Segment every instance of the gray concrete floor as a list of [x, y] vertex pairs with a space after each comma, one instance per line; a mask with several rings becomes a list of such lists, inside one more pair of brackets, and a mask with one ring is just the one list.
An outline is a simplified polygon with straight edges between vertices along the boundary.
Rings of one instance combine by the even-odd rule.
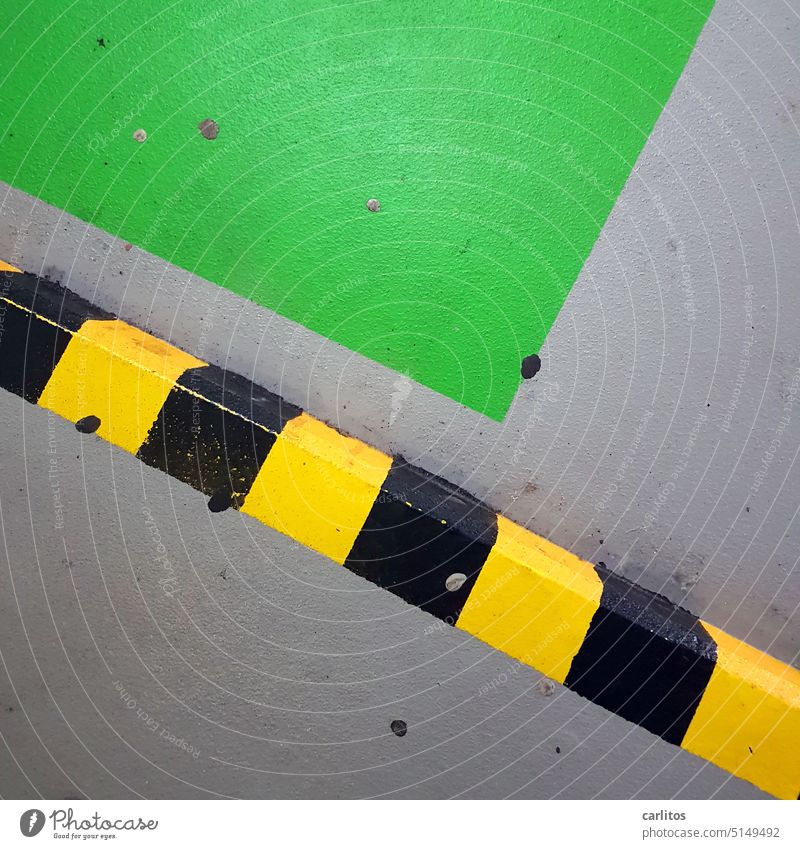
[[124, 241], [15, 191], [0, 188], [0, 257], [59, 280], [108, 309], [204, 358], [247, 375], [343, 430], [449, 478], [511, 517], [585, 558], [611, 567], [789, 663], [796, 663], [800, 646], [800, 476], [796, 472], [800, 441], [800, 421], [792, 403], [800, 386], [800, 289], [796, 281], [800, 261], [800, 4], [795, 0], [718, 0], [688, 64], [542, 351], [543, 366], [536, 378], [523, 385], [504, 423], [492, 422], [300, 327], [138, 249], [123, 250]]
[[[0, 794], [4, 797], [285, 797], [760, 798], [758, 790], [556, 685], [551, 693], [537, 674], [353, 576], [349, 572], [236, 512], [210, 514], [201, 495], [43, 410], [0, 391], [3, 473], [0, 479]], [[407, 722], [408, 734], [398, 738], [389, 728], [395, 718]]]
[[[542, 372], [523, 386], [505, 422], [491, 422], [281, 318], [142, 251], [19, 192], [0, 187], [0, 257], [59, 280], [100, 305], [210, 361], [244, 373], [338, 427], [442, 475], [570, 550], [615, 569], [792, 664], [800, 652], [800, 474], [800, 424], [794, 402], [800, 383], [800, 215], [800, 5], [796, 2], [718, 0], [696, 50], [544, 347]], [[16, 398], [1, 396], [1, 558], [0, 791], [3, 795], [290, 796], [754, 796], [757, 791], [559, 688], [546, 697], [531, 672], [369, 587], [322, 559], [235, 513], [209, 514], [200, 496]], [[158, 545], [165, 546], [179, 591], [166, 595]], [[409, 723], [408, 735], [395, 738], [388, 725], [396, 717]]]

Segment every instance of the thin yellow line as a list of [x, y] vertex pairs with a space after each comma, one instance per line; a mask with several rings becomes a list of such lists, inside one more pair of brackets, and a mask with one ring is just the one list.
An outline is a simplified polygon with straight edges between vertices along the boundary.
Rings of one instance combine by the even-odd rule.
[[[719, 659], [682, 747], [776, 795], [796, 796], [795, 764], [787, 765], [800, 731], [800, 672], [703, 622], [717, 644]], [[531, 666], [534, 654], [540, 669], [548, 668], [550, 676], [563, 681], [565, 660], [580, 642], [581, 635], [576, 633], [567, 647], [568, 634], [557, 630], [558, 640], [511, 647], [509, 640], [520, 640], [528, 619], [522, 610], [520, 623], [509, 625], [520, 597], [549, 583], [550, 592], [560, 602], [552, 614], [573, 625], [577, 614], [564, 606], [561, 595], [568, 592], [584, 629], [600, 601], [601, 585], [592, 565], [578, 560], [569, 552], [499, 515], [498, 528], [505, 529], [502, 541], [498, 539], [480, 576], [483, 585], [490, 581], [495, 564], [494, 584], [488, 585], [487, 605], [474, 587], [458, 625]], [[93, 340], [93, 345], [217, 409], [279, 438], [280, 433], [219, 402]], [[80, 334], [2, 294], [0, 300], [75, 338]], [[332, 462], [315, 450], [312, 441], [305, 449], [317, 461]], [[521, 587], [502, 579], [505, 572], [532, 585]], [[756, 735], [760, 737], [759, 747], [745, 755], [743, 751]], [[407, 501], [406, 505], [424, 515], [425, 510]], [[175, 350], [182, 350], [149, 334], [145, 334]], [[141, 335], [147, 333], [120, 321]], [[353, 440], [374, 451], [366, 442]]]

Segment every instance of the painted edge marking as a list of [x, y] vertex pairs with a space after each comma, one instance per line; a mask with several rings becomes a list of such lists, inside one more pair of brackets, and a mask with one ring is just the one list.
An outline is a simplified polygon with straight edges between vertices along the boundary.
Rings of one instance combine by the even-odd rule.
[[345, 560], [363, 526], [392, 462], [390, 457], [358, 440], [346, 437], [304, 412], [285, 425], [263, 464], [241, 509], [273, 528], [342, 564]]
[[[112, 377], [108, 360], [120, 360], [130, 387], [150, 375], [168, 389], [148, 436], [135, 455], [206, 492], [223, 485], [257, 516], [260, 494], [247, 495], [263, 470], [265, 488], [279, 499], [268, 506], [270, 523], [400, 597], [534, 667], [628, 719], [780, 797], [796, 798], [800, 789], [800, 764], [795, 756], [800, 730], [800, 672], [707, 624], [663, 598], [588, 563], [506, 519], [446, 481], [339, 433], [261, 388], [213, 366], [189, 367], [201, 361], [96, 309], [67, 290], [28, 274], [1, 271], [4, 300], [15, 323], [0, 338], [0, 386], [35, 403], [42, 374], [62, 396], [57, 408], [75, 418], [62, 386], [78, 379], [68, 369], [81, 368], [80, 359], [59, 360], [66, 349], [87, 345], [106, 367], [95, 370], [99, 384]], [[206, 453], [212, 479], [182, 474], [169, 464], [169, 455], [194, 423], [190, 414], [197, 401], [203, 411], [193, 451]], [[138, 422], [135, 438], [98, 430], [98, 434], [131, 452], [143, 426]], [[353, 510], [334, 503], [344, 487], [363, 498]], [[29, 385], [26, 365], [45, 363]], [[141, 416], [150, 416], [158, 398], [149, 395]], [[113, 391], [100, 385], [98, 392], [111, 405]], [[275, 480], [268, 479], [266, 469], [278, 469]], [[159, 449], [166, 452], [163, 464], [156, 462]], [[155, 451], [149, 459], [142, 455], [148, 445]], [[282, 452], [269, 460], [278, 441]], [[169, 413], [176, 398], [181, 409]]]
[[137, 457], [148, 465], [158, 469], [204, 493], [218, 499], [227, 498], [232, 506], [237, 506], [247, 494], [276, 438], [276, 434], [269, 429], [226, 408], [200, 393], [191, 392], [177, 382], [172, 387], [145, 440], [137, 452]]
[[[451, 625], [456, 623], [496, 539], [497, 531], [497, 516], [484, 505], [446, 482], [408, 464], [401, 457], [395, 459], [344, 564], [348, 569]], [[452, 576], [463, 576], [454, 582]]]
[[602, 582], [592, 565], [562, 550], [559, 559], [552, 557], [554, 545], [499, 515], [497, 539], [457, 622], [456, 626], [560, 683], [564, 682], [573, 659], [580, 649], [601, 600]]
[[203, 365], [202, 361], [122, 321], [87, 320], [73, 336], [55, 368], [38, 401], [40, 405], [73, 422], [93, 414], [100, 419], [97, 435], [135, 455], [143, 442], [178, 378], [186, 369]]
[[800, 790], [800, 672], [755, 649], [703, 621], [703, 625], [716, 642], [718, 655], [716, 664], [682, 744], [687, 750], [717, 764], [780, 798], [796, 799]]
[[41, 320], [34, 314], [3, 297], [2, 302], [3, 327], [0, 336], [0, 385], [7, 390], [22, 397], [28, 402], [36, 404], [69, 343], [72, 337], [71, 333], [54, 323]]
[[711, 675], [716, 659], [716, 645], [695, 616], [658, 595], [647, 591], [604, 569], [597, 569], [603, 583], [602, 597], [582, 645], [574, 658], [565, 682], [571, 689], [674, 744], [680, 745]]

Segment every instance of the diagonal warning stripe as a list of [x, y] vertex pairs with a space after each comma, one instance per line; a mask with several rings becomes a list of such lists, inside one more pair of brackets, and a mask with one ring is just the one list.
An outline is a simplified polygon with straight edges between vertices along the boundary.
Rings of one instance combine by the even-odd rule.
[[340, 433], [242, 377], [211, 366], [104, 313], [57, 285], [21, 272], [0, 272], [0, 386], [75, 422], [81, 432], [94, 432], [209, 496], [211, 510], [240, 509], [414, 605], [553, 678], [600, 705], [781, 798], [794, 799], [800, 794], [800, 672], [733, 638], [663, 598], [577, 557], [506, 519], [446, 481]]

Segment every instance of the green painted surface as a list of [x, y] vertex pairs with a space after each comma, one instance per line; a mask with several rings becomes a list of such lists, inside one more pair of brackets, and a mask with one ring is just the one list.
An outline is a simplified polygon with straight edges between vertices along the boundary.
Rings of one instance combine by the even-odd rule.
[[[503, 418], [520, 383], [519, 361], [539, 349], [693, 48], [713, 0], [568, 0], [533, 3], [496, 0], [374, 0], [344, 4], [327, 0], [210, 3], [139, 0], [121, 3], [10, 0], [2, 36], [0, 178], [160, 256], [267, 307], [494, 418]], [[219, 136], [207, 141], [196, 128], [207, 117], [219, 122]], [[381, 201], [377, 214], [365, 208], [369, 197]], [[149, 134], [144, 144], [132, 139], [138, 127]]]

